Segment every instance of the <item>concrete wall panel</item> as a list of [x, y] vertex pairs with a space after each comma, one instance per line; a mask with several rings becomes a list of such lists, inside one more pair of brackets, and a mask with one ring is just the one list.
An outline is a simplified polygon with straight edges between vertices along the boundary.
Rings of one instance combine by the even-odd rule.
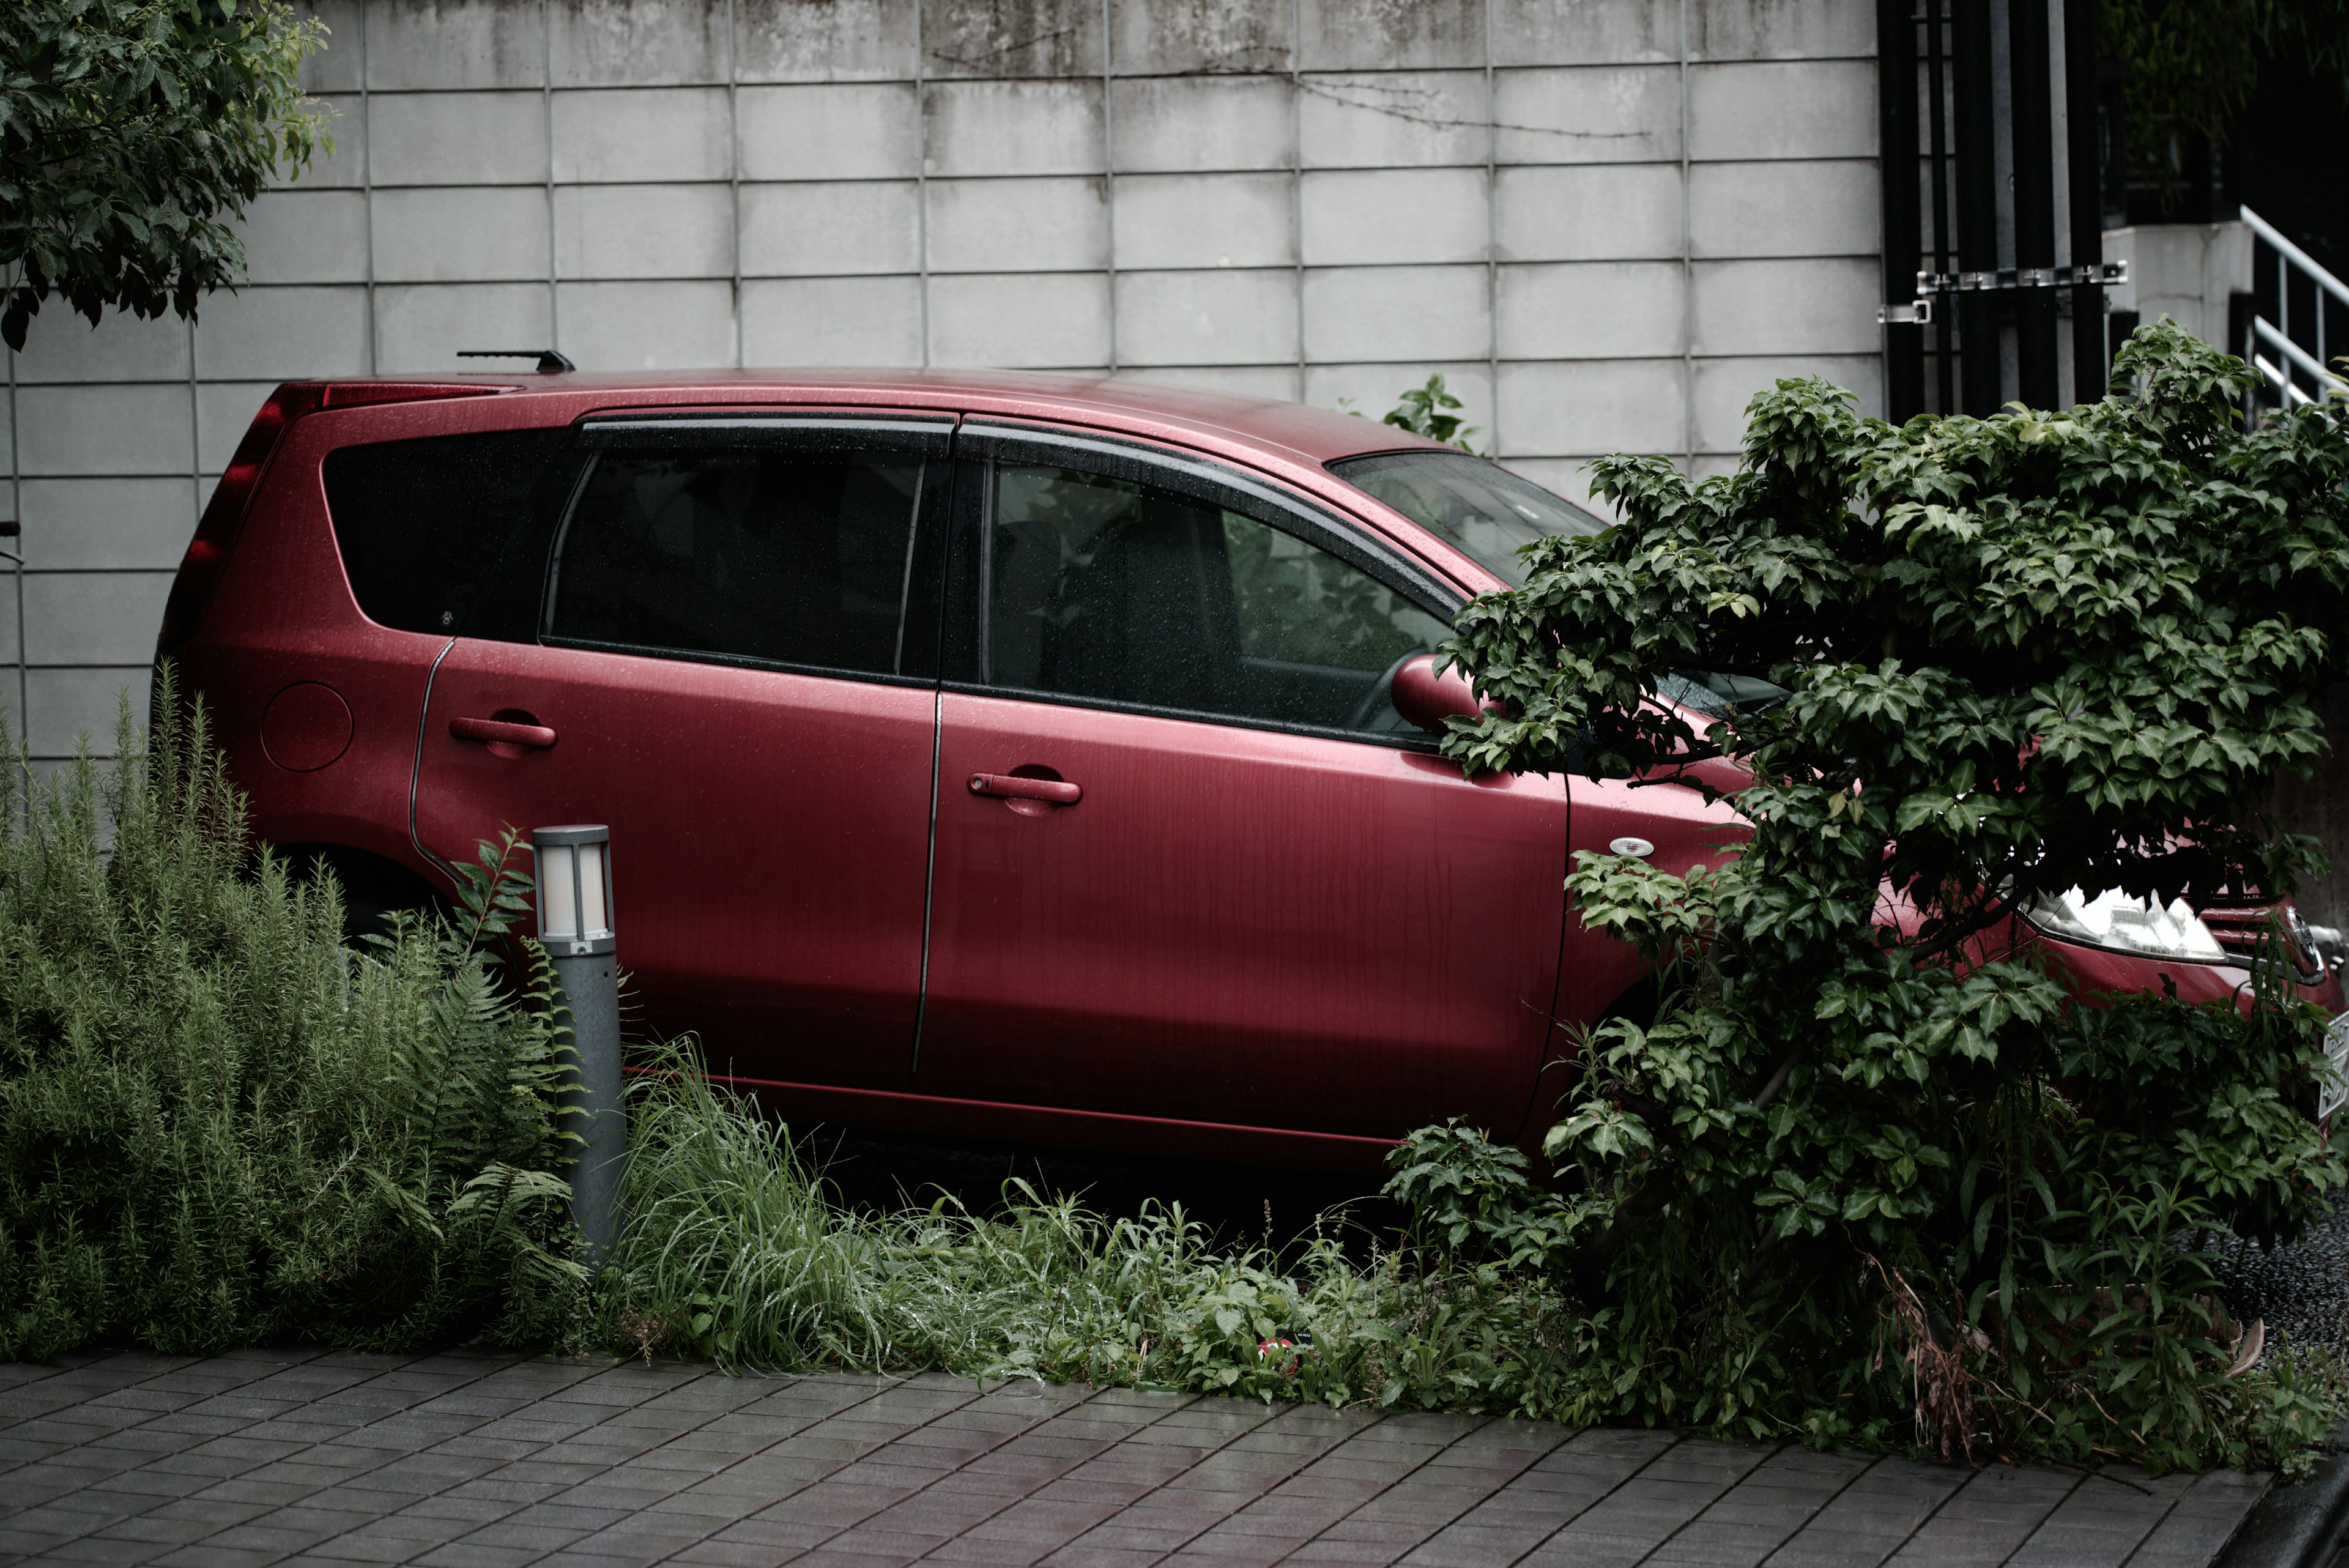
[[918, 119], [912, 85], [816, 85], [743, 88], [737, 96], [744, 180], [822, 180], [911, 177], [917, 171]]
[[547, 171], [546, 103], [541, 92], [378, 94], [367, 104], [367, 130], [372, 140], [370, 176], [375, 186], [542, 184]]
[[1622, 163], [1661, 161], [1679, 161], [1682, 119], [1681, 73], [1677, 66], [1630, 65], [1567, 68], [1526, 68], [1496, 72], [1495, 83], [1495, 140], [1499, 160], [1511, 164]]
[[1115, 184], [1116, 257], [1121, 268], [1292, 266], [1296, 260], [1296, 193], [1291, 177], [1285, 173], [1255, 174], [1120, 176]]
[[729, 68], [728, 8], [722, 5], [679, 5], [671, 0], [550, 0], [548, 50], [554, 87], [697, 83], [725, 80]]
[[1873, 60], [1878, 47], [1874, 14], [1866, 5], [1822, 3], [1817, 0], [1703, 0], [1690, 6], [1692, 57], [1710, 61], [1799, 59], [1843, 57]]
[[1206, 78], [1119, 79], [1112, 83], [1113, 160], [1120, 171], [1195, 171], [1288, 169], [1294, 160], [1297, 140], [1289, 85], [1280, 78]]
[[741, 303], [744, 362], [753, 366], [900, 366], [922, 362], [921, 289], [916, 277], [893, 276], [783, 279], [746, 282]]
[[921, 218], [915, 182], [870, 182], [745, 185], [742, 189], [742, 266], [747, 276], [911, 273], [918, 271]]
[[368, 217], [365, 195], [356, 192], [298, 189], [266, 192], [248, 208], [239, 234], [245, 249], [249, 279], [256, 284], [364, 282], [367, 271]]
[[1303, 177], [1300, 197], [1304, 255], [1306, 265], [1483, 262], [1489, 245], [1489, 206], [1485, 169], [1466, 169], [1316, 171]]
[[1493, 56], [1497, 66], [1601, 65], [1675, 62], [1680, 58], [1682, 0], [1611, 0], [1605, 4], [1561, 3], [1557, 0], [1492, 0]]
[[925, 168], [935, 176], [1096, 173], [1104, 171], [1102, 85], [1097, 79], [1068, 81], [957, 81], [935, 84], [925, 98]]
[[1499, 258], [1504, 262], [1677, 258], [1682, 244], [1681, 171], [1676, 165], [1651, 163], [1503, 168], [1498, 171], [1495, 222]]
[[1857, 355], [1879, 351], [1879, 330], [1873, 317], [1881, 286], [1879, 265], [1874, 258], [1700, 263], [1693, 270], [1692, 301], [1695, 352], [1704, 356]]
[[233, 295], [216, 295], [205, 301], [194, 338], [198, 374], [208, 380], [276, 380], [299, 378], [360, 375], [367, 372], [367, 306], [365, 288], [357, 286], [250, 287]]
[[942, 78], [1059, 78], [1099, 76], [1104, 63], [1102, 0], [919, 0], [925, 66], [931, 75]]
[[[30, 749], [36, 756], [71, 757], [84, 740], [93, 756], [111, 755], [123, 697], [128, 692], [134, 723], [144, 723], [147, 716], [150, 664], [144, 660], [130, 668], [36, 668], [30, 671], [26, 686]], [[0, 701], [13, 710], [17, 695], [14, 680], [0, 680]], [[148, 660], [153, 657], [152, 638], [161, 623], [160, 600], [149, 633]], [[13, 664], [14, 631], [10, 626], [2, 633]], [[14, 594], [5, 596], [7, 619], [14, 620]], [[28, 593], [28, 625], [32, 607]]]
[[580, 346], [573, 355], [583, 369], [620, 371], [688, 369], [730, 363], [733, 357], [734, 329], [730, 281], [697, 281], [564, 283], [557, 301], [562, 318]]
[[564, 187], [555, 192], [555, 230], [558, 275], [564, 279], [731, 277], [733, 263], [732, 193], [725, 184]]
[[938, 365], [1036, 369], [1081, 369], [1106, 364], [1110, 358], [1109, 293], [1106, 278], [1099, 275], [996, 275], [932, 277], [930, 299], [931, 359]]
[[[193, 530], [197, 516], [191, 480], [181, 478], [29, 480], [24, 485], [25, 530], [22, 544], [29, 563], [41, 570], [175, 570]], [[13, 587], [0, 588], [0, 597], [13, 597]]]
[[1303, 161], [1306, 168], [1356, 168], [1484, 165], [1488, 152], [1485, 74], [1481, 70], [1392, 72], [1306, 76], [1301, 79], [1298, 112]]
[[1606, 360], [1503, 365], [1498, 394], [1509, 412], [1501, 456], [1583, 457], [1613, 451], [1678, 452], [1684, 445], [1682, 364], [1674, 360]]
[[1300, 66], [1307, 70], [1369, 70], [1402, 67], [1482, 67], [1486, 54], [1485, 13], [1482, 0], [1299, 0]]
[[911, 78], [916, 73], [918, 0], [737, 0], [736, 43], [741, 81], [839, 81]]
[[[172, 313], [148, 319], [117, 312], [106, 313], [95, 327], [60, 298], [51, 296], [27, 327], [26, 351], [16, 357], [16, 375], [24, 383], [71, 382], [185, 381], [189, 369], [189, 325]], [[199, 316], [212, 312], [217, 295], [200, 302]]]
[[1486, 272], [1483, 266], [1310, 269], [1304, 278], [1304, 330], [1309, 360], [1383, 362], [1475, 358], [1485, 356], [1492, 348]]
[[543, 188], [442, 188], [380, 191], [375, 193], [375, 273], [378, 282], [454, 282], [544, 278], [549, 265], [547, 199]]
[[1677, 356], [1682, 351], [1682, 275], [1678, 262], [1594, 262], [1502, 267], [1499, 277], [1499, 327], [1514, 354], [1542, 358]]
[[1694, 256], [1721, 258], [1869, 254], [1877, 250], [1880, 227], [1880, 189], [1874, 160], [1699, 164], [1692, 171], [1691, 244]]
[[316, 19], [327, 31], [327, 47], [305, 59], [298, 78], [303, 90], [310, 95], [357, 90], [360, 88], [363, 54], [359, 47], [365, 7], [361, 0], [310, 0], [294, 6], [297, 14]]
[[1877, 105], [1873, 59], [1696, 65], [1689, 72], [1692, 156], [1708, 161], [1776, 158], [1872, 158], [1876, 152]]
[[1292, 364], [1299, 358], [1297, 296], [1293, 272], [1282, 271], [1187, 271], [1120, 275], [1117, 296], [1118, 349], [1122, 365]]
[[545, 82], [546, 39], [540, 6], [492, 0], [398, 0], [367, 6], [366, 67], [370, 88], [378, 92], [434, 88], [539, 88]]
[[378, 363], [382, 373], [447, 372], [465, 363], [454, 358], [458, 350], [524, 348], [552, 342], [549, 288], [543, 283], [386, 286], [377, 290]]
[[554, 177], [559, 182], [726, 181], [731, 174], [731, 151], [727, 96], [722, 88], [557, 92], [551, 99], [555, 147]]
[[21, 472], [25, 476], [186, 475], [192, 462], [191, 410], [188, 385], [183, 381], [176, 384], [18, 387], [16, 421]]
[[1108, 223], [1102, 179], [1078, 178], [931, 181], [927, 184], [929, 258], [932, 273], [1099, 270], [1108, 264]]
[[1116, 72], [1161, 74], [1283, 71], [1290, 67], [1293, 41], [1291, 7], [1249, 0], [1189, 0], [1171, 5], [1165, 0], [1110, 0], [1111, 55]]
[[[25, 620], [27, 660], [31, 665], [151, 666], [163, 606], [172, 580], [172, 572], [32, 572], [25, 581]], [[0, 594], [0, 649], [14, 649], [16, 636], [15, 594]], [[113, 714], [110, 700], [106, 710], [103, 739], [110, 743]]]

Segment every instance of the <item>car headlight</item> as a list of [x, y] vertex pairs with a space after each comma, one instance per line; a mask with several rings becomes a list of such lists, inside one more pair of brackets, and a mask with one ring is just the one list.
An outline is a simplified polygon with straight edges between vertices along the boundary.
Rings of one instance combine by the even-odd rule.
[[2060, 895], [2040, 895], [2024, 905], [2023, 916], [2043, 932], [2060, 939], [2119, 951], [2203, 962], [2227, 962], [2230, 957], [2201, 919], [2180, 898], [2165, 908], [2116, 890], [2107, 890], [2090, 898], [2076, 887]]

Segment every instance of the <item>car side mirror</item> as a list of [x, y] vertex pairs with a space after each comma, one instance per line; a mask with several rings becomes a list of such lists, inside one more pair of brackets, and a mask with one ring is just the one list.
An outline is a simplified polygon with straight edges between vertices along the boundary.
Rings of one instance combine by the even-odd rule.
[[1454, 715], [1475, 719], [1486, 710], [1466, 678], [1455, 667], [1438, 676], [1434, 654], [1421, 654], [1404, 661], [1396, 669], [1391, 683], [1391, 699], [1398, 713], [1415, 727], [1440, 735], [1446, 732], [1445, 720]]

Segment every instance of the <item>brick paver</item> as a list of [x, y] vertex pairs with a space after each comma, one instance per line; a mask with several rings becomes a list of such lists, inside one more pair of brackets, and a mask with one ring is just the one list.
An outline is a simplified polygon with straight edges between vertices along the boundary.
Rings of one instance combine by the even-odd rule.
[[562, 1362], [462, 1351], [418, 1357], [258, 1350], [202, 1359], [126, 1353], [0, 1368], [0, 1561], [202, 1568], [409, 1563], [448, 1568], [675, 1563], [725, 1568], [891, 1568], [891, 1564], [1388, 1568], [1874, 1568], [1888, 1563], [2058, 1568], [2203, 1568], [2265, 1492], [2265, 1477], [1943, 1467], [1636, 1430], [1420, 1414], [1388, 1416], [1137, 1391], [974, 1384], [943, 1376], [730, 1377], [700, 1366]]

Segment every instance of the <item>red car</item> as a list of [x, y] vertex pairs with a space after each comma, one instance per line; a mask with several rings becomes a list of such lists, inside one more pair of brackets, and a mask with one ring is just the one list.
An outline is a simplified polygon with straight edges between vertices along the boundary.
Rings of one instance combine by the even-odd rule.
[[[620, 949], [644, 1031], [697, 1033], [711, 1067], [794, 1116], [983, 1137], [1344, 1166], [1371, 1163], [1407, 1128], [1455, 1114], [1512, 1139], [1545, 1126], [1572, 1026], [1606, 1014], [1639, 981], [1632, 954], [1569, 919], [1561, 887], [1572, 850], [1615, 847], [1675, 868], [1720, 858], [1734, 817], [1692, 789], [1538, 776], [1464, 777], [1418, 725], [1469, 701], [1424, 659], [1466, 597], [1515, 579], [1519, 543], [1600, 522], [1495, 464], [1380, 424], [1288, 404], [1100, 379], [1004, 373], [706, 373], [636, 377], [567, 374], [286, 384], [262, 409], [208, 509], [173, 587], [159, 647], [205, 699], [264, 839], [336, 866], [362, 911], [420, 904], [502, 825], [609, 824]], [[2147, 956], [2056, 944], [2095, 984], [2144, 987], [2167, 969], [2188, 996], [2230, 994], [2245, 973], [2222, 962]], [[2308, 994], [2340, 1006], [2320, 962]]]

